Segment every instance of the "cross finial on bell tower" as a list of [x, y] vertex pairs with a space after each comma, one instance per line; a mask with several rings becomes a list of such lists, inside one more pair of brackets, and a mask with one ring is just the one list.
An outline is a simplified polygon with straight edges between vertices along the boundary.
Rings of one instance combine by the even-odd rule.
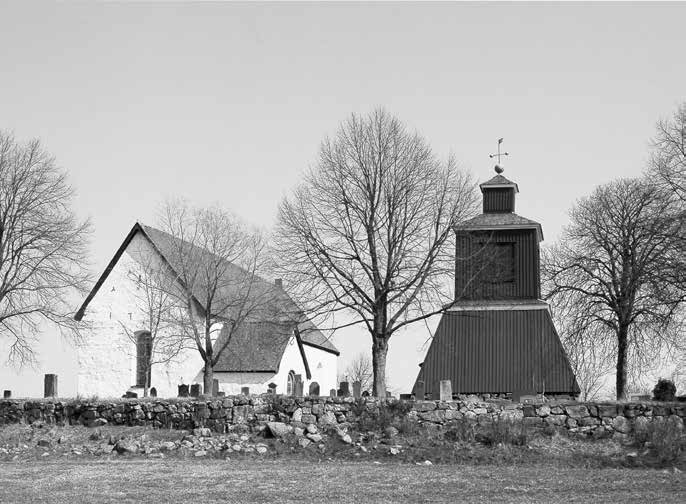
[[500, 163], [501, 163], [501, 156], [507, 156], [510, 154], [507, 152], [502, 152], [501, 154], [501, 145], [504, 139], [499, 137], [497, 147], [498, 145], [498, 150], [497, 154], [491, 154], [490, 153], [489, 158], [493, 159], [494, 157], [498, 157], [498, 161], [496, 165], [495, 164], [495, 169], [496, 173], [501, 174], [504, 170], [504, 169]]

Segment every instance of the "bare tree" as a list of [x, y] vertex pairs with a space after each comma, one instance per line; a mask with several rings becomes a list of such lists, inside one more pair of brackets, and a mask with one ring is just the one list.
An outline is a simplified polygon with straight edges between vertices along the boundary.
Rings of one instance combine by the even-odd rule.
[[58, 168], [53, 157], [43, 149], [38, 139], [20, 145], [11, 135], [0, 131], [0, 336], [10, 340], [9, 361], [21, 363], [29, 362], [34, 358], [33, 345], [42, 321], [54, 324], [66, 335], [79, 339], [79, 326], [71, 316], [70, 296], [76, 292], [85, 293], [89, 282], [87, 268], [87, 241], [91, 230], [89, 221], [79, 221], [71, 209], [74, 192], [67, 182], [66, 173]]
[[367, 353], [361, 352], [349, 363], [345, 370], [344, 374], [347, 379], [352, 382], [359, 381], [361, 384], [361, 390], [366, 391], [370, 390], [373, 383], [373, 372], [371, 359]]
[[567, 292], [563, 295], [559, 294], [552, 298], [551, 308], [562, 343], [580, 388], [580, 396], [582, 400], [589, 401], [597, 398], [614, 367], [613, 362], [613, 357], [616, 353], [616, 345], [614, 345], [614, 335], [610, 329], [604, 325], [596, 323], [592, 315], [585, 310], [585, 304], [581, 301], [582, 295], [577, 292]]
[[686, 275], [684, 264], [684, 230], [679, 205], [663, 190], [646, 179], [622, 179], [597, 188], [591, 196], [580, 200], [571, 212], [571, 223], [564, 231], [558, 244], [545, 252], [543, 272], [549, 286], [548, 297], [571, 296], [578, 313], [584, 313], [587, 336], [602, 335], [609, 330], [613, 336], [616, 352], [616, 392], [618, 400], [625, 397], [628, 365], [644, 366], [666, 345], [673, 345], [677, 339], [676, 323], [686, 295], [683, 288]]
[[137, 357], [137, 374], [142, 374], [144, 379], [142, 384], [145, 398], [149, 395], [153, 365], [169, 363], [178, 357], [181, 350], [188, 347], [188, 340], [176, 329], [176, 297], [171, 294], [176, 286], [172, 284], [174, 276], [169, 267], [150, 254], [136, 254], [134, 266], [127, 271], [127, 276], [136, 287], [132, 294], [139, 309], [132, 324], [120, 322], [122, 331], [133, 344]]
[[[213, 367], [227, 348], [236, 332], [245, 329], [250, 322], [281, 320], [284, 316], [279, 307], [282, 303], [278, 290], [258, 277], [258, 272], [264, 265], [267, 258], [265, 241], [262, 234], [247, 227], [233, 215], [217, 207], [201, 209], [191, 207], [183, 201], [171, 201], [166, 204], [161, 214], [161, 227], [168, 237], [164, 252], [177, 276], [176, 287], [167, 290], [176, 299], [176, 325], [181, 334], [192, 342], [204, 361], [203, 384], [206, 395], [212, 390]], [[219, 327], [223, 327], [226, 335], [222, 340], [215, 340]]]
[[679, 106], [670, 120], [660, 120], [656, 126], [656, 134], [652, 141], [652, 150], [649, 168], [650, 174], [658, 181], [671, 190], [682, 202], [686, 202], [686, 101]]
[[[389, 339], [401, 328], [441, 312], [453, 298], [452, 285], [449, 280], [454, 273], [454, 251], [450, 245], [453, 226], [474, 213], [477, 199], [475, 187], [467, 175], [457, 169], [453, 158], [442, 163], [419, 134], [409, 132], [398, 119], [380, 108], [366, 117], [353, 115], [341, 125], [335, 139], [327, 138], [322, 143], [317, 164], [306, 173], [304, 182], [280, 204], [276, 236], [277, 249], [281, 255], [282, 276], [287, 279], [293, 296], [307, 313], [324, 321], [328, 315], [331, 329], [363, 323], [371, 335], [372, 343], [373, 391], [376, 396], [385, 397], [385, 371]], [[342, 312], [353, 317], [352, 321], [337, 322], [335, 315]]]

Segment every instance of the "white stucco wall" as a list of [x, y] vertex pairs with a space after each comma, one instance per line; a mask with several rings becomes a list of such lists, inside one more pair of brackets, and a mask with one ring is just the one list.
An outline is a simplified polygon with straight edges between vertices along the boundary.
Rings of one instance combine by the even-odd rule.
[[[134, 332], [147, 329], [143, 319], [145, 312], [140, 300], [135, 296], [136, 283], [127, 272], [136, 270], [137, 264], [131, 257], [130, 251], [139, 257], [150, 250], [147, 241], [139, 235], [136, 235], [87, 308], [83, 320], [84, 325], [90, 324], [82, 345], [77, 350], [78, 360], [77, 393], [83, 396], [119, 397], [136, 383], [136, 349], [134, 344], [126, 335], [126, 331]], [[189, 349], [182, 352], [172, 363], [152, 365], [151, 384], [156, 388], [159, 396], [172, 397], [177, 395], [179, 383], [191, 384], [202, 367], [202, 359], [196, 350]]]
[[[145, 238], [137, 233], [87, 308], [82, 323], [89, 326], [83, 344], [77, 350], [78, 373], [77, 378], [77, 393], [82, 396], [119, 397], [136, 384], [136, 346], [125, 334], [147, 329], [145, 305], [136, 294], [138, 288], [137, 283], [130, 273], [138, 270], [138, 264], [133, 258], [147, 265], [160, 260]], [[305, 369], [297, 343], [292, 336], [282, 357], [277, 373], [215, 373], [214, 377], [220, 381], [220, 389], [228, 394], [239, 394], [242, 387], [248, 386], [251, 393], [265, 393], [270, 382], [277, 383], [277, 393], [286, 393], [288, 373], [292, 370], [304, 379], [304, 393], [308, 394], [310, 382], [319, 382], [321, 395], [328, 395], [330, 388], [336, 388], [337, 355], [304, 345], [312, 376], [312, 380], [307, 380]], [[185, 350], [171, 362], [152, 366], [151, 383], [160, 397], [176, 397], [179, 384], [203, 383], [203, 362], [197, 350], [193, 348]], [[217, 327], [213, 334], [218, 335], [221, 328]]]

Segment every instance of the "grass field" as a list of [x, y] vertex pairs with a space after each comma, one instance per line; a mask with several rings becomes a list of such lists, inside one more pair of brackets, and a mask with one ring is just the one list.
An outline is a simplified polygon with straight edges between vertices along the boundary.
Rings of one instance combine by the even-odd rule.
[[592, 502], [600, 499], [604, 502], [686, 502], [686, 473], [652, 469], [595, 469], [567, 468], [536, 465], [514, 466], [493, 466], [447, 465], [418, 466], [410, 464], [336, 461], [299, 463], [296, 459], [266, 460], [242, 458], [227, 461], [215, 459], [152, 459], [121, 458], [117, 459], [63, 460], [0, 463], [0, 503], [78, 502], [99, 503], [147, 502], [244, 503], [280, 502], [286, 503], [337, 502], [358, 504], [396, 502]]

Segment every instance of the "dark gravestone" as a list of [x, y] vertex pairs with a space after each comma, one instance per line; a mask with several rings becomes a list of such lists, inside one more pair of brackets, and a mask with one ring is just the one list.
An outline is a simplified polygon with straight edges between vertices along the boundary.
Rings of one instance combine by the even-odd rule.
[[370, 396], [370, 395], [369, 391], [366, 391], [366, 390], [362, 393], [362, 397], [366, 397], [365, 398]]
[[359, 381], [354, 381], [353, 384], [353, 394], [354, 398], [360, 398], [361, 396], [361, 382]]
[[182, 385], [178, 385], [178, 397], [188, 397], [189, 395], [189, 386], [185, 384], [180, 384]]
[[390, 391], [386, 391], [386, 398], [391, 398], [393, 397], [391, 392]]
[[345, 381], [344, 382], [340, 382], [340, 395], [344, 397], [348, 397], [350, 394], [349, 386], [349, 382]]
[[212, 396], [218, 396], [219, 388], [219, 380], [217, 379], [213, 379], [212, 390]]
[[199, 397], [201, 392], [200, 389], [200, 384], [192, 384], [190, 387], [190, 395], [193, 397], [197, 398]]
[[316, 382], [312, 382], [309, 386], [309, 395], [312, 396], [319, 396], [320, 394], [320, 387], [318, 383]]
[[139, 395], [135, 392], [131, 391], [127, 391], [124, 395], [123, 397], [126, 398], [130, 399], [133, 398], [137, 398], [138, 396]]
[[225, 397], [226, 393], [223, 391], [219, 391], [217, 395], [219, 397]]
[[11, 397], [11, 390], [4, 390], [3, 397], [5, 399], [10, 399]]
[[416, 401], [417, 400], [424, 400], [425, 398], [425, 382], [420, 380], [416, 382], [414, 393]]
[[297, 397], [303, 397], [304, 395], [304, 384], [302, 380], [296, 378], [299, 376], [300, 375], [296, 375], [295, 387], [294, 388], [294, 396]]
[[152, 387], [149, 392], [151, 397], [157, 397], [157, 391], [155, 387]]
[[55, 374], [45, 374], [44, 379], [44, 397], [56, 397], [58, 394], [57, 390], [57, 386], [58, 376]]
[[271, 382], [268, 385], [268, 393], [276, 394], [276, 390], [277, 386], [275, 383]]
[[241, 394], [246, 396], [249, 395], [249, 387], [242, 387], [241, 390]]
[[330, 397], [335, 397], [337, 396], [337, 392], [336, 389], [330, 389]]
[[399, 397], [400, 400], [411, 400], [412, 398], [412, 394], [402, 393], [404, 394], [400, 394]]

